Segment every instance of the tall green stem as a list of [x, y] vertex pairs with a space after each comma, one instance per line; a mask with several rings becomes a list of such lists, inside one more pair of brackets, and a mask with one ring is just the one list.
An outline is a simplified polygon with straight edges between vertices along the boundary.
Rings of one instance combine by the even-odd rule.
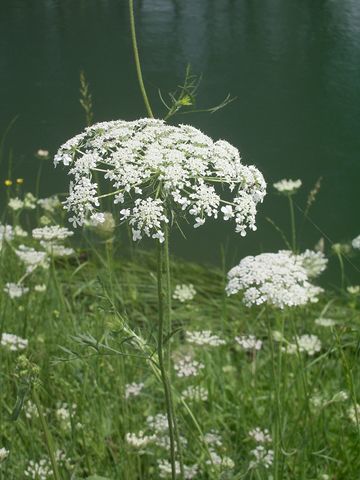
[[46, 421], [44, 416], [40, 400], [36, 391], [34, 387], [32, 392], [32, 396], [37, 409], [40, 421], [43, 431], [48, 452], [52, 466], [53, 474], [55, 480], [61, 480], [57, 465], [54, 447], [52, 437], [50, 432]]
[[133, 49], [134, 57], [136, 68], [138, 80], [140, 88], [148, 115], [150, 118], [154, 118], [154, 116], [149, 102], [144, 83], [142, 73], [137, 42], [135, 25], [134, 8], [133, 0], [129, 0], [130, 24], [131, 30], [131, 34]]
[[290, 212], [291, 224], [292, 244], [292, 249], [295, 254], [296, 252], [296, 227], [295, 220], [294, 207], [292, 197], [291, 195], [288, 195]]
[[165, 397], [165, 401], [168, 423], [170, 443], [170, 455], [172, 474], [172, 480], [176, 480], [176, 466], [175, 437], [173, 414], [173, 404], [170, 384], [167, 371], [167, 363], [164, 358], [164, 333], [165, 315], [166, 293], [164, 288], [163, 275], [164, 265], [165, 249], [163, 245], [159, 244], [158, 251], [158, 266], [157, 273], [158, 295], [159, 325], [158, 323], [158, 343], [157, 347], [159, 366], [164, 393]]

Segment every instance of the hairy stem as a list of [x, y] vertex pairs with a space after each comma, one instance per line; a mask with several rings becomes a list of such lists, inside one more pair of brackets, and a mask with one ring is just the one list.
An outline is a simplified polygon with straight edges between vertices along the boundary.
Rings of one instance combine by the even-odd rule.
[[137, 42], [135, 25], [134, 10], [134, 4], [133, 0], [129, 0], [130, 23], [132, 43], [137, 75], [140, 88], [143, 98], [147, 113], [150, 118], [154, 118], [154, 116], [149, 102], [144, 83], [142, 73]]

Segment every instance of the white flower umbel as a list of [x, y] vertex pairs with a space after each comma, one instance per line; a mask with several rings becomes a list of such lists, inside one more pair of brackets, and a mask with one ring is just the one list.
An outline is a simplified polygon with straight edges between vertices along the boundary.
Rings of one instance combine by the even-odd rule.
[[18, 351], [26, 349], [28, 345], [28, 340], [20, 337], [13, 334], [6, 333], [2, 333], [0, 345], [5, 348], [11, 351]]
[[137, 434], [133, 433], [126, 433], [125, 438], [126, 442], [131, 446], [134, 448], [141, 449], [156, 441], [157, 438], [156, 435], [146, 435], [143, 431], [139, 431]]
[[354, 285], [352, 286], [348, 286], [347, 288], [347, 292], [352, 295], [356, 295], [355, 296], [360, 294], [360, 285]]
[[[162, 459], [158, 461], [159, 474], [160, 478], [171, 478], [172, 470], [170, 462], [166, 460]], [[198, 466], [196, 465], [190, 466], [184, 465], [184, 476], [185, 480], [190, 480], [195, 479], [198, 474]], [[180, 464], [176, 460], [175, 467], [176, 475], [180, 475], [181, 470], [180, 469]]]
[[326, 327], [332, 327], [336, 325], [336, 323], [333, 319], [327, 318], [318, 318], [315, 320], [315, 324], [319, 326]]
[[215, 467], [217, 469], [222, 470], [226, 470], [234, 468], [235, 465], [233, 461], [230, 457], [225, 456], [221, 456], [216, 452], [212, 450], [210, 450], [210, 454], [211, 460], [210, 459], [206, 461], [206, 464], [213, 468]]
[[302, 259], [302, 264], [307, 272], [309, 278], [314, 278], [318, 276], [325, 270], [327, 266], [328, 260], [323, 253], [319, 251], [317, 252], [308, 249], [303, 253], [298, 256]]
[[255, 449], [250, 452], [253, 455], [254, 459], [250, 461], [249, 468], [256, 468], [260, 466], [267, 468], [271, 467], [272, 464], [274, 459], [274, 454], [273, 450], [269, 450], [267, 449], [262, 445], [258, 445]]
[[[113, 195], [115, 203], [124, 204], [121, 215], [132, 226], [134, 239], [140, 239], [145, 235], [162, 241], [164, 232], [163, 226], [176, 212], [193, 217], [195, 228], [201, 225], [209, 218], [217, 218], [222, 211], [225, 220], [234, 219], [236, 231], [245, 236], [247, 229], [256, 230], [255, 217], [257, 204], [263, 200], [266, 192], [266, 185], [262, 175], [254, 166], [246, 166], [242, 164], [238, 150], [222, 139], [216, 142], [193, 127], [185, 125], [171, 126], [161, 120], [141, 119], [133, 122], [114, 121], [95, 124], [63, 145], [55, 157], [55, 165], [61, 163], [69, 168], [69, 174], [72, 178], [69, 195], [64, 206], [72, 215], [70, 221], [75, 225], [81, 225], [98, 210], [100, 194], [93, 175], [95, 171], [111, 184], [112, 190], [107, 196]], [[227, 190], [232, 199], [228, 201], [221, 198], [220, 193]]]
[[6, 283], [4, 290], [9, 296], [12, 299], [19, 298], [21, 297], [29, 291], [29, 288], [23, 286], [23, 285], [15, 283]]
[[296, 255], [289, 251], [280, 251], [277, 253], [266, 253], [255, 256], [249, 256], [240, 261], [239, 265], [231, 269], [228, 274], [228, 283], [226, 289], [228, 295], [235, 294], [242, 290], [244, 296], [243, 300], [246, 306], [259, 305], [266, 303], [279, 308], [290, 307], [304, 305], [309, 302], [317, 302], [317, 295], [323, 290], [309, 282], [309, 274], [303, 265], [303, 260], [300, 255]]
[[351, 421], [356, 425], [360, 425], [360, 405], [358, 404], [357, 404], [349, 407], [348, 412], [348, 416]]
[[33, 272], [37, 267], [48, 268], [49, 266], [48, 260], [46, 252], [38, 251], [31, 247], [23, 246], [25, 245], [20, 245], [18, 249], [14, 251], [19, 258], [24, 264], [26, 268], [27, 273]]
[[270, 443], [272, 440], [271, 436], [268, 429], [261, 430], [259, 427], [258, 427], [250, 431], [249, 432], [249, 437], [256, 441], [258, 443]]
[[10, 225], [2, 225], [0, 222], [0, 250], [1, 252], [4, 242], [10, 242], [14, 237], [14, 231], [12, 226]]
[[59, 199], [56, 195], [50, 197], [37, 200], [37, 204], [44, 210], [47, 212], [52, 213], [59, 207], [61, 206], [61, 203]]
[[351, 243], [353, 248], [356, 249], [360, 250], [360, 235], [357, 236], [357, 237], [353, 239]]
[[1, 463], [7, 458], [9, 454], [9, 450], [5, 449], [7, 448], [2, 447], [1, 449], [0, 447], [0, 463]]
[[24, 206], [24, 202], [20, 199], [17, 197], [9, 200], [8, 205], [9, 208], [15, 211], [21, 210]]
[[243, 336], [235, 337], [236, 342], [245, 350], [260, 350], [262, 347], [262, 341], [258, 339], [253, 335], [248, 335], [250, 336]]
[[225, 340], [214, 334], [209, 330], [204, 330], [200, 331], [186, 331], [186, 340], [190, 343], [201, 346], [214, 346], [212, 347], [220, 346], [226, 344]]
[[25, 471], [24, 472], [24, 476], [29, 478], [33, 480], [45, 480], [50, 479], [52, 475], [52, 470], [49, 461], [46, 459], [42, 459], [37, 462], [30, 460]]
[[284, 349], [285, 352], [291, 354], [296, 354], [299, 350], [299, 352], [308, 354], [310, 356], [314, 355], [320, 351], [322, 347], [320, 339], [315, 335], [304, 334], [300, 336], [296, 336], [293, 343], [288, 343]]
[[185, 389], [181, 392], [181, 397], [188, 400], [193, 401], [206, 401], [208, 398], [208, 391], [206, 388], [199, 386], [195, 386], [191, 385]]
[[183, 303], [190, 301], [194, 298], [196, 294], [196, 290], [192, 284], [178, 284], [180, 285], [176, 285], [175, 290], [174, 288], [173, 298]]
[[295, 180], [287, 179], [283, 179], [273, 184], [274, 188], [280, 193], [284, 194], [289, 195], [295, 194], [301, 186], [303, 182], [299, 179]]
[[200, 370], [204, 368], [204, 364], [195, 360], [193, 360], [191, 356], [187, 355], [176, 363], [175, 362], [174, 368], [178, 377], [185, 377], [196, 376], [199, 374]]
[[128, 399], [131, 397], [135, 397], [140, 395], [141, 392], [144, 387], [144, 383], [137, 383], [133, 382], [135, 383], [127, 384], [125, 386], [125, 398]]
[[50, 241], [59, 240], [63, 240], [75, 234], [67, 228], [57, 225], [54, 226], [47, 226], [40, 228], [36, 228], [32, 230], [32, 235], [34, 239], [41, 240]]

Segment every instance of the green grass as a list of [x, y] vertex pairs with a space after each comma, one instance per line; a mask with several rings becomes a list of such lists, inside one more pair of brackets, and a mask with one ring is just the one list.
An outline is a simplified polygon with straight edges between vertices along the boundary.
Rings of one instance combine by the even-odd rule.
[[[197, 292], [195, 298], [188, 303], [173, 302], [174, 334], [172, 338], [173, 361], [188, 353], [205, 366], [197, 377], [179, 378], [173, 373], [174, 391], [180, 392], [189, 385], [200, 385], [208, 390], [208, 400], [183, 404], [178, 401], [176, 410], [181, 434], [188, 442], [183, 454], [186, 465], [199, 464], [199, 473], [193, 478], [202, 479], [358, 479], [360, 469], [360, 430], [347, 414], [359, 394], [359, 335], [360, 317], [356, 298], [347, 294], [327, 292], [316, 305], [281, 312], [273, 309], [244, 308], [240, 296], [226, 297], [224, 293], [225, 275], [221, 270], [172, 259], [173, 286], [179, 283], [193, 283]], [[31, 292], [16, 300], [11, 300], [2, 290], [6, 282], [16, 281], [24, 272], [9, 245], [3, 248], [1, 256], [0, 317], [2, 331], [18, 335], [29, 340], [29, 346], [23, 353], [40, 368], [39, 383], [36, 388], [56, 450], [62, 450], [70, 462], [59, 462], [60, 478], [64, 479], [84, 479], [96, 475], [114, 480], [160, 479], [157, 460], [168, 459], [168, 451], [154, 442], [139, 451], [125, 441], [126, 432], [146, 431], [146, 416], [165, 412], [162, 389], [151, 359], [155, 359], [157, 319], [156, 260], [152, 253], [137, 249], [131, 255], [123, 255], [123, 244], [98, 243], [93, 235], [71, 259], [55, 261], [48, 271], [36, 272], [32, 283], [47, 283], [46, 293]], [[43, 430], [37, 414], [25, 415], [32, 394], [29, 390], [17, 420], [11, 420], [20, 385], [17, 363], [20, 353], [0, 348], [0, 385], [1, 415], [0, 446], [10, 450], [10, 456], [0, 465], [0, 479], [5, 480], [23, 480], [28, 461], [49, 458]], [[322, 351], [313, 356], [286, 354], [270, 332], [283, 329], [286, 340], [305, 333], [317, 334], [322, 343]], [[268, 469], [261, 467], [248, 470], [256, 444], [247, 433], [256, 427], [269, 430], [274, 441], [267, 447], [275, 451], [274, 464]], [[211, 465], [208, 452], [198, 426], [204, 434], [216, 429], [222, 438], [222, 445], [216, 448], [219, 455], [229, 457], [234, 461], [234, 468], [222, 470]], [[185, 330], [210, 330], [227, 341], [226, 345], [217, 347], [195, 346], [186, 342]], [[263, 341], [263, 348], [256, 353], [244, 351], [234, 340], [235, 336], [253, 334]], [[145, 386], [139, 396], [125, 400], [125, 384], [144, 381]], [[324, 315], [338, 321], [332, 329], [313, 324], [326, 306]], [[56, 411], [62, 403], [75, 405], [68, 420], [59, 420]], [[348, 400], [330, 401], [341, 391], [347, 392]], [[314, 397], [321, 397], [324, 406], [314, 405]]]

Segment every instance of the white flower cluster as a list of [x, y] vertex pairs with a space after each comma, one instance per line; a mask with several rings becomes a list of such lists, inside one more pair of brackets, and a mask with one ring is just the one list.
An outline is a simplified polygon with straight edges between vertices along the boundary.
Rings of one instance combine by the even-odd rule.
[[324, 327], [332, 327], [336, 325], [336, 323], [333, 319], [327, 318], [321, 318], [323, 317], [316, 319], [315, 322], [316, 325]]
[[263, 445], [258, 445], [257, 447], [250, 452], [254, 457], [254, 459], [250, 461], [249, 468], [256, 468], [260, 466], [262, 466], [266, 468], [266, 469], [270, 468], [273, 462], [274, 458], [274, 454], [273, 450], [265, 448]]
[[328, 260], [325, 256], [321, 251], [317, 251], [317, 252], [307, 249], [305, 252], [299, 255], [299, 259], [303, 262], [301, 263], [307, 272], [309, 278], [316, 278], [325, 270], [327, 266]]
[[[158, 462], [159, 474], [160, 478], [170, 478], [172, 473], [172, 469], [171, 465], [169, 461], [161, 458]], [[191, 466], [184, 465], [184, 476], [185, 480], [190, 480], [195, 478], [198, 474], [198, 467], [196, 464]], [[180, 465], [178, 461], [175, 461], [175, 467], [176, 475], [180, 475], [181, 471], [180, 470]]]
[[299, 179], [295, 180], [287, 179], [283, 179], [273, 184], [274, 188], [279, 192], [283, 194], [290, 195], [296, 193], [299, 188], [301, 187], [302, 183], [303, 182]]
[[25, 294], [29, 292], [29, 288], [25, 287], [21, 284], [13, 283], [6, 283], [4, 290], [9, 296], [12, 299], [19, 298]]
[[212, 450], [210, 450], [210, 454], [211, 460], [210, 459], [206, 461], [206, 464], [212, 467], [214, 467], [220, 470], [224, 470], [233, 469], [235, 465], [233, 460], [230, 457], [226, 456], [219, 455], [216, 451]]
[[34, 239], [41, 240], [50, 241], [59, 240], [63, 240], [73, 235], [74, 232], [70, 231], [68, 228], [59, 226], [58, 224], [54, 226], [47, 226], [40, 228], [36, 228], [32, 230], [32, 235]]
[[250, 431], [249, 432], [249, 437], [256, 441], [258, 443], [270, 443], [272, 440], [271, 436], [268, 429], [261, 430], [258, 426], [256, 428]]
[[348, 412], [348, 416], [351, 421], [356, 425], [360, 424], [360, 405], [358, 404], [357, 404], [349, 407]]
[[13, 334], [6, 333], [2, 333], [0, 345], [6, 348], [11, 351], [15, 351], [24, 350], [28, 345], [28, 340], [20, 337]]
[[204, 436], [204, 440], [206, 443], [208, 445], [212, 447], [222, 447], [223, 445], [222, 438], [218, 431], [212, 430], [211, 431], [205, 434]]
[[[254, 166], [242, 165], [238, 150], [222, 139], [215, 142], [195, 128], [186, 125], [170, 126], [161, 120], [141, 119], [133, 122], [114, 121], [95, 124], [65, 143], [59, 150], [54, 159], [55, 166], [60, 163], [70, 168], [69, 174], [72, 178], [69, 195], [64, 207], [73, 214], [70, 220], [74, 226], [81, 225], [96, 212], [100, 204], [97, 184], [93, 180], [93, 173], [103, 174], [104, 179], [112, 183], [114, 202], [125, 205], [121, 213], [123, 219], [128, 221], [132, 228], [134, 239], [140, 239], [145, 235], [163, 241], [163, 228], [175, 210], [194, 217], [194, 227], [201, 226], [209, 216], [216, 219], [221, 211], [225, 220], [233, 219], [240, 234], [245, 235], [248, 228], [255, 230], [255, 219], [257, 204], [263, 200], [266, 192], [266, 185], [262, 175]], [[223, 201], [217, 191], [217, 185], [223, 190], [226, 186], [233, 197], [231, 202]]]
[[294, 354], [298, 352], [305, 353], [312, 356], [319, 352], [322, 347], [320, 339], [315, 335], [305, 334], [301, 336], [296, 336], [293, 343], [288, 343], [284, 349], [288, 354]]
[[243, 290], [244, 296], [243, 300], [246, 306], [257, 305], [267, 303], [276, 307], [280, 308], [304, 305], [309, 302], [317, 302], [317, 295], [323, 290], [309, 282], [309, 274], [303, 265], [303, 257], [300, 255], [296, 255], [289, 251], [280, 251], [277, 253], [266, 253], [255, 256], [249, 256], [240, 261], [239, 265], [231, 269], [228, 274], [228, 283], [226, 289], [228, 296]]
[[139, 449], [141, 449], [156, 441], [157, 438], [156, 435], [146, 435], [143, 431], [139, 431], [137, 434], [129, 432], [125, 434], [125, 439], [128, 444], [134, 448]]
[[1, 463], [7, 458], [9, 454], [9, 450], [5, 449], [7, 448], [2, 447], [1, 449], [0, 447], [0, 463]]
[[38, 251], [31, 247], [23, 246], [25, 245], [20, 245], [18, 249], [14, 250], [19, 259], [24, 263], [27, 273], [32, 273], [37, 267], [48, 268], [49, 265], [46, 252]]
[[65, 430], [70, 430], [71, 428], [71, 422], [74, 417], [76, 413], [77, 406], [74, 402], [73, 404], [68, 404], [64, 402], [65, 403], [58, 403], [57, 408], [55, 413], [58, 420], [59, 420], [61, 427]]
[[245, 350], [260, 350], [262, 347], [262, 341], [258, 339], [253, 335], [248, 335], [250, 336], [241, 336], [235, 337], [236, 342]]
[[199, 386], [195, 386], [191, 385], [185, 389], [181, 392], [181, 397], [184, 399], [192, 401], [206, 401], [208, 398], [208, 391], [206, 388]]
[[353, 248], [356, 249], [360, 250], [360, 235], [357, 236], [357, 237], [353, 239], [351, 243]]
[[49, 461], [46, 459], [42, 459], [37, 462], [30, 460], [25, 471], [24, 472], [24, 476], [34, 480], [46, 480], [52, 477], [52, 470]]
[[10, 225], [2, 225], [0, 222], [0, 251], [2, 250], [3, 244], [5, 241], [9, 242], [14, 239], [15, 234], [12, 226]]
[[351, 286], [348, 286], [347, 288], [347, 292], [352, 295], [356, 295], [360, 294], [360, 285], [355, 285]]
[[196, 376], [198, 375], [200, 370], [204, 368], [204, 364], [195, 360], [194, 361], [190, 355], [185, 355], [185, 356], [174, 364], [174, 368], [178, 377], [185, 377]]
[[190, 301], [194, 298], [196, 294], [196, 290], [192, 284], [178, 284], [180, 285], [176, 285], [175, 290], [174, 288], [173, 298], [183, 303]]
[[57, 208], [61, 206], [61, 203], [58, 197], [59, 196], [53, 195], [55, 196], [47, 197], [49, 198], [38, 199], [37, 204], [44, 210], [49, 213], [53, 213]]
[[9, 200], [8, 205], [9, 208], [15, 211], [21, 210], [24, 206], [24, 202], [20, 199], [17, 197], [16, 197]]
[[137, 383], [133, 382], [133, 383], [125, 385], [125, 398], [128, 399], [131, 397], [135, 397], [139, 395], [144, 387], [144, 383]]
[[225, 340], [214, 334], [209, 330], [203, 330], [201, 331], [186, 331], [186, 340], [190, 343], [195, 344], [201, 346], [215, 346], [213, 347], [220, 346], [226, 344]]

